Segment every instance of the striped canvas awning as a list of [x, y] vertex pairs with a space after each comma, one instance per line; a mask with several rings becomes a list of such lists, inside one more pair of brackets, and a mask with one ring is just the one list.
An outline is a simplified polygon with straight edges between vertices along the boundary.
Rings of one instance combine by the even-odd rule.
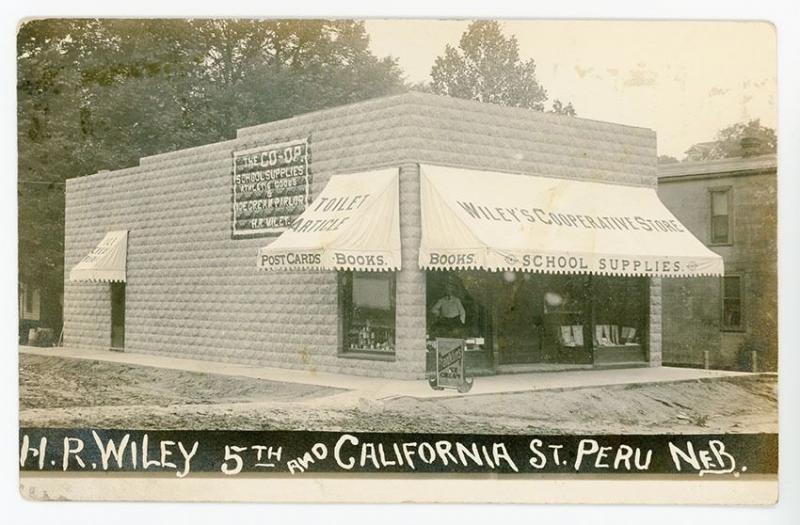
[[271, 243], [259, 249], [256, 266], [265, 270], [335, 270], [386, 271], [399, 270], [401, 266], [401, 252], [399, 218], [399, 169], [394, 168], [332, 176], [321, 193], [292, 224], [290, 228]]
[[126, 274], [127, 244], [128, 233], [127, 229], [118, 231], [109, 231], [97, 246], [76, 265], [70, 270], [69, 280], [73, 282], [126, 282]]
[[424, 269], [483, 269], [493, 271], [537, 271], [555, 273], [586, 273], [633, 276], [702, 276], [723, 275], [723, 259], [707, 248], [673, 216], [657, 196], [655, 189], [543, 177], [425, 165], [421, 168], [421, 193], [422, 237], [419, 258], [420, 267]]

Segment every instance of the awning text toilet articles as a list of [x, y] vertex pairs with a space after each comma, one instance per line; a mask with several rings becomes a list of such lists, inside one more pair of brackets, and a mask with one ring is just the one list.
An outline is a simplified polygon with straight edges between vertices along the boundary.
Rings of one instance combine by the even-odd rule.
[[399, 233], [398, 170], [393, 167], [365, 172], [332, 175], [322, 190], [281, 236], [260, 249], [257, 255], [257, 267], [263, 270], [277, 271], [320, 270], [390, 271], [400, 269], [400, 237]]

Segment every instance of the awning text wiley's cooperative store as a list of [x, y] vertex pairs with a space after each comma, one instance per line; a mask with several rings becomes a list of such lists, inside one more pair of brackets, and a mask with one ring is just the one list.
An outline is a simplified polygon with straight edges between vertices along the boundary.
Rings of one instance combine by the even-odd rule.
[[480, 343], [468, 351], [467, 364], [474, 373], [494, 373], [532, 368], [577, 368], [613, 365], [660, 366], [661, 278], [708, 278], [722, 274], [722, 260], [691, 235], [657, 198], [655, 132], [645, 129], [409, 92], [239, 130], [235, 140], [144, 158], [136, 167], [67, 181], [66, 228], [65, 345], [164, 354], [195, 358], [411, 379], [425, 376], [428, 341], [436, 337], [472, 338]]

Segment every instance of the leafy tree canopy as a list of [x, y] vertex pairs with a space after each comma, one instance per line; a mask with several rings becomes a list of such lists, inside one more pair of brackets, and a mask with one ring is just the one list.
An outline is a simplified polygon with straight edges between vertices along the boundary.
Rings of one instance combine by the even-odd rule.
[[754, 119], [749, 121], [733, 124], [720, 130], [716, 136], [716, 140], [710, 143], [701, 143], [693, 145], [687, 152], [686, 160], [710, 160], [743, 156], [742, 140], [746, 139], [751, 142], [753, 149], [749, 154], [759, 155], [777, 152], [777, 135], [775, 130], [766, 126], [762, 126], [759, 119]]
[[140, 157], [231, 138], [239, 127], [277, 120], [298, 114], [405, 90], [396, 60], [376, 57], [370, 51], [363, 23], [343, 20], [254, 20], [62, 19], [29, 21], [19, 28], [17, 44], [19, 245], [20, 278], [59, 290], [63, 283], [64, 179], [137, 164]]
[[[536, 79], [536, 66], [533, 59], [524, 61], [520, 58], [518, 42], [514, 35], [507, 39], [502, 33], [500, 24], [496, 21], [477, 21], [470, 24], [462, 36], [457, 49], [448, 44], [442, 56], [438, 56], [431, 71], [433, 92], [454, 97], [543, 111], [548, 97], [546, 90]], [[554, 100], [550, 112], [575, 116], [575, 111], [572, 104]]]
[[552, 103], [551, 109], [549, 112], [553, 113], [566, 115], [571, 116], [576, 116], [576, 112], [571, 102], [568, 102], [565, 106], [559, 99], [555, 99]]

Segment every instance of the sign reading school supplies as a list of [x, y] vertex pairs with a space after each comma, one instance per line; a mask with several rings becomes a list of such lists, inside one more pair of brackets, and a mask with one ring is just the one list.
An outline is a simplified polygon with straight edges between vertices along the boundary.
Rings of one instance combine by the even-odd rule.
[[233, 237], [249, 237], [277, 235], [285, 231], [306, 208], [310, 201], [311, 175], [309, 171], [308, 139], [294, 141], [248, 149], [233, 153]]

